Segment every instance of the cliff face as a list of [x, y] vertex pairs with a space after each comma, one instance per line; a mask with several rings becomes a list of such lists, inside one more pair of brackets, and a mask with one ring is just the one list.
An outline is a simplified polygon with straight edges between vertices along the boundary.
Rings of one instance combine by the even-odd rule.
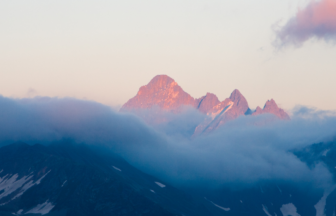
[[[207, 94], [199, 99], [196, 100], [197, 101], [196, 104], [198, 105], [197, 108], [199, 111], [206, 114], [207, 113], [215, 106], [219, 104], [220, 102], [215, 94], [209, 93], [207, 93]], [[199, 100], [199, 103], [198, 101]]]
[[[195, 135], [212, 131], [229, 121], [241, 116], [250, 114], [257, 115], [268, 113], [273, 114], [279, 118], [284, 120], [289, 119], [288, 115], [283, 109], [279, 108], [273, 99], [266, 102], [266, 104], [262, 110], [259, 106], [253, 113], [248, 105], [246, 98], [242, 95], [240, 91], [236, 89], [231, 93], [230, 97], [221, 102], [220, 102], [215, 94], [209, 93], [202, 97], [197, 99], [195, 99], [187, 93], [171, 78], [166, 75], [157, 75], [148, 84], [140, 88], [136, 96], [132, 98], [122, 106], [121, 111], [125, 112], [129, 111], [134, 113], [144, 119], [147, 123], [156, 124], [169, 121], [161, 112], [169, 112], [176, 113], [180, 112], [183, 106], [188, 106], [196, 109], [207, 116], [205, 120], [195, 128]], [[150, 113], [145, 111], [151, 109]]]
[[276, 116], [281, 119], [285, 120], [289, 120], [290, 118], [288, 114], [282, 109], [277, 106], [276, 102], [272, 99], [266, 102], [263, 109], [262, 109], [258, 106], [256, 110], [252, 115], [258, 115], [268, 113], [272, 114]]
[[136, 96], [131, 99], [125, 104], [121, 108], [122, 111], [136, 109], [148, 109], [154, 106], [157, 106], [165, 110], [176, 110], [183, 105], [195, 106], [195, 99], [187, 93], [171, 78], [165, 75], [158, 75], [151, 80], [147, 85], [141, 87], [138, 92]]

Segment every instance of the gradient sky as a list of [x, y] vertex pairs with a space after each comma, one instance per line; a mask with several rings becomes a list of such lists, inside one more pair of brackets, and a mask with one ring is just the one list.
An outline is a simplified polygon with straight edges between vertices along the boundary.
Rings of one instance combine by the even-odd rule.
[[[303, 39], [287, 30], [300, 27], [300, 22], [292, 22], [299, 15], [305, 12], [305, 7], [311, 3], [307, 0], [229, 0], [199, 0], [141, 1], [131, 0], [119, 1], [97, 0], [17, 1], [1, 0], [0, 5], [0, 94], [9, 97], [55, 96], [83, 98], [114, 106], [122, 104], [135, 95], [140, 87], [146, 84], [157, 74], [166, 74], [172, 77], [183, 89], [194, 97], [200, 97], [209, 92], [215, 93], [222, 100], [229, 96], [234, 89], [238, 88], [247, 99], [251, 108], [264, 105], [267, 99], [273, 98], [282, 108], [290, 109], [299, 104], [325, 109], [336, 110], [336, 51], [333, 27], [327, 31], [332, 32], [321, 38], [312, 28]], [[287, 45], [273, 46], [279, 38]], [[294, 43], [286, 43], [290, 39]], [[281, 38], [286, 36], [286, 41]], [[335, 0], [323, 0], [330, 2]]]

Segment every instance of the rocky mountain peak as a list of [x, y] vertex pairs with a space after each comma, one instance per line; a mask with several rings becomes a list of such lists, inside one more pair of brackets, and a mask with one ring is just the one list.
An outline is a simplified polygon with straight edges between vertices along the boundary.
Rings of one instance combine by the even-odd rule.
[[[149, 89], [160, 90], [164, 90], [168, 88], [170, 88], [178, 84], [170, 77], [166, 75], [158, 75], [156, 76], [145, 86]], [[137, 92], [140, 93], [141, 93], [141, 91]]]
[[207, 93], [204, 97], [202, 97], [197, 107], [200, 112], [205, 113], [209, 112], [213, 107], [220, 103], [217, 96], [216, 95], [211, 93]]
[[125, 103], [121, 109], [122, 110], [143, 109], [147, 109], [152, 107], [157, 106], [163, 109], [172, 110], [177, 109], [183, 105], [195, 106], [195, 100], [190, 95], [183, 91], [183, 90], [173, 79], [166, 75], [158, 75], [153, 78], [147, 85], [141, 87], [138, 92], [136, 96], [132, 98], [126, 103]]
[[234, 104], [233, 105], [230, 112], [236, 116], [243, 115], [244, 115], [249, 108], [248, 103], [244, 96], [242, 95], [238, 89], [235, 89], [231, 94], [229, 98]]
[[[231, 93], [230, 97], [221, 102], [219, 101], [217, 96], [211, 92], [200, 98], [195, 99], [183, 90], [173, 79], [166, 75], [157, 75], [146, 85], [142, 86], [135, 97], [132, 98], [122, 106], [121, 111], [131, 111], [141, 117], [149, 124], [155, 124], [168, 121], [165, 116], [161, 116], [161, 111], [177, 113], [181, 111], [181, 107], [186, 106], [193, 107], [202, 113], [207, 115], [205, 119], [195, 130], [195, 134], [212, 131], [229, 121], [244, 115], [257, 115], [266, 113], [270, 113], [275, 115], [282, 119], [289, 119], [289, 117], [285, 111], [279, 108], [273, 99], [267, 101], [263, 109], [257, 107], [256, 111], [252, 113], [245, 98], [237, 88]], [[142, 110], [146, 110], [151, 108], [156, 107], [160, 109], [151, 110], [153, 112], [142, 112]]]
[[264, 109], [261, 109], [258, 105], [255, 111], [255, 113], [261, 114], [263, 110]]
[[231, 101], [236, 101], [240, 99], [242, 96], [243, 98], [243, 96], [238, 89], [235, 89], [231, 94], [229, 98]]
[[278, 106], [274, 100], [272, 99], [270, 100], [269, 100], [265, 103], [264, 108], [265, 109], [279, 108], [278, 107]]
[[256, 110], [252, 115], [257, 115], [267, 113], [273, 114], [274, 115], [281, 119], [290, 119], [289, 115], [282, 109], [278, 107], [278, 106], [274, 100], [272, 99], [266, 102], [263, 109], [262, 109], [258, 106]]

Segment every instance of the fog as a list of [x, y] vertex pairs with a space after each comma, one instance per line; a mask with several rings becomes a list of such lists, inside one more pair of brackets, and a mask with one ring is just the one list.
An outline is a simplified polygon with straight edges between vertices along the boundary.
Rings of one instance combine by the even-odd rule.
[[[249, 186], [262, 181], [290, 182], [302, 184], [313, 184], [319, 187], [325, 187], [332, 183], [332, 176], [322, 162], [311, 169], [292, 154], [290, 150], [307, 146], [315, 143], [333, 140], [336, 134], [336, 120], [335, 113], [331, 111], [321, 111], [305, 107], [295, 107], [290, 121], [275, 120], [271, 115], [251, 116], [243, 116], [226, 124], [212, 133], [191, 138], [193, 128], [206, 117], [195, 110], [185, 109], [179, 114], [161, 113], [166, 121], [160, 124], [148, 125], [139, 118], [131, 114], [117, 112], [107, 106], [94, 102], [68, 98], [53, 98], [39, 97], [31, 99], [16, 99], [0, 97], [0, 145], [5, 145], [21, 141], [30, 144], [38, 143], [47, 145], [67, 139], [77, 143], [83, 143], [93, 146], [105, 146], [125, 158], [129, 163], [143, 171], [158, 177], [164, 181], [177, 186], [216, 187], [227, 185]], [[151, 115], [150, 110], [143, 115]]]

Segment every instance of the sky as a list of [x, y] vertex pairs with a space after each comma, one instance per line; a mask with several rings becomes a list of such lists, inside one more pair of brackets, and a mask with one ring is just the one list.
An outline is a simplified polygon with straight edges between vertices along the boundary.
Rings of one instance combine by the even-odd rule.
[[197, 99], [208, 92], [215, 93], [221, 101], [227, 98], [234, 89], [239, 89], [249, 102], [250, 107], [263, 106], [266, 100], [273, 98], [282, 108], [289, 110], [298, 104], [325, 110], [336, 110], [336, 102], [332, 97], [336, 90], [336, 48], [335, 44], [336, 32], [336, 7], [335, 0], [312, 1], [308, 0], [186, 0], [180, 1], [142, 0], [111, 1], [99, 0], [17, 1], [1, 0], [0, 5], [0, 94], [6, 97], [21, 98], [38, 96], [61, 97], [71, 97], [95, 101], [111, 106], [119, 106], [135, 95], [140, 87], [148, 83], [155, 75], [166, 74], [174, 79], [187, 92]]

